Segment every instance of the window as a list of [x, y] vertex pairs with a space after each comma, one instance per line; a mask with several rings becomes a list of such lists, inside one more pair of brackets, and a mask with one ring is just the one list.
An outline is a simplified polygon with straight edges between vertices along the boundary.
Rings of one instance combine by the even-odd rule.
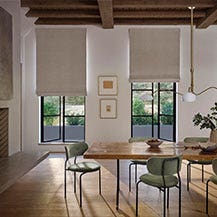
[[41, 142], [46, 142], [57, 141], [64, 142], [81, 141], [85, 140], [85, 96], [68, 97], [64, 96], [63, 97], [55, 96], [46, 96], [41, 98]]
[[[165, 140], [171, 141], [175, 141], [176, 137], [176, 93], [175, 95], [176, 89], [176, 83], [132, 83], [131, 90], [132, 94], [131, 95], [131, 137], [153, 137]], [[150, 101], [144, 101], [141, 96], [145, 94], [149, 94], [153, 95], [154, 100]]]

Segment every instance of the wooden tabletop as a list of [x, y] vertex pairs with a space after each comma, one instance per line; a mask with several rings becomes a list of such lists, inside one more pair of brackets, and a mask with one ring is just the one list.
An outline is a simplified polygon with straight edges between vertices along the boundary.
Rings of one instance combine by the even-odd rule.
[[[185, 146], [196, 146], [200, 144], [189, 144], [182, 142], [177, 143], [177, 144], [169, 142], [163, 142], [159, 148], [151, 148], [144, 142], [135, 142], [131, 143], [125, 142], [97, 142], [92, 144], [92, 146], [84, 153], [84, 158], [93, 159], [147, 159], [154, 156], [160, 156], [158, 157], [169, 156], [173, 156], [182, 155], [183, 159], [200, 160], [205, 160], [217, 158], [217, 153], [207, 154], [202, 154], [200, 149], [193, 150], [192, 148], [185, 149]], [[211, 144], [203, 144], [203, 146], [207, 146]]]

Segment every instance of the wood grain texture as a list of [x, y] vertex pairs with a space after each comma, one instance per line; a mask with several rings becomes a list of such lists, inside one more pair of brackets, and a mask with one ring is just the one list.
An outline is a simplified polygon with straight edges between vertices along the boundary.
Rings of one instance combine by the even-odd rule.
[[[120, 211], [115, 211], [115, 203], [116, 163], [114, 160], [100, 160], [102, 167], [102, 197], [98, 193], [98, 176], [93, 173], [83, 177], [83, 209], [79, 208], [79, 190], [75, 195], [73, 191], [73, 176], [69, 174], [67, 178], [67, 199], [65, 200], [63, 196], [63, 178], [64, 154], [53, 154], [37, 166], [4, 192], [0, 194], [0, 216], [3, 217], [135, 217], [135, 184], [132, 182], [132, 192], [128, 193], [128, 167], [129, 161], [124, 160], [120, 161], [121, 177]], [[183, 162], [181, 173], [182, 183], [182, 217], [208, 217], [205, 213], [205, 183], [201, 183], [201, 167], [197, 166], [192, 166], [192, 181], [190, 184], [190, 192], [186, 192], [186, 162]], [[158, 189], [145, 185], [141, 184], [139, 191], [139, 217], [157, 217], [162, 216], [162, 208], [163, 194]], [[217, 212], [216, 208], [217, 204], [217, 185], [210, 185], [209, 204], [210, 217], [217, 217]], [[177, 208], [178, 206], [178, 198], [177, 189], [171, 189], [170, 194], [170, 207], [168, 216], [174, 217], [178, 216]], [[211, 166], [205, 166], [205, 181], [209, 178], [212, 173]], [[142, 174], [147, 173], [146, 166], [138, 166], [138, 177]], [[133, 171], [132, 178], [134, 177], [134, 169]]]
[[[64, 199], [63, 192], [63, 179], [64, 159], [63, 155], [55, 155], [54, 157], [48, 158], [27, 174], [15, 184], [1, 194], [0, 195], [0, 216], [5, 217], [83, 217], [121, 217], [126, 216], [131, 217], [135, 216], [133, 206], [135, 199], [134, 194], [128, 194], [127, 185], [121, 184], [122, 193], [120, 197], [121, 210], [116, 211], [115, 206], [115, 194], [114, 185], [108, 185], [108, 183], [115, 183], [115, 176], [112, 175], [109, 170], [102, 168], [102, 197], [98, 193], [98, 177], [95, 172], [83, 176], [82, 187], [83, 185], [83, 199], [82, 210], [79, 206], [79, 181], [78, 179], [79, 175], [77, 175], [77, 193], [74, 195], [73, 188], [73, 183], [72, 174], [69, 172], [67, 176], [67, 199]], [[144, 203], [140, 210], [148, 217], [154, 217], [158, 216], [157, 213]]]
[[197, 24], [197, 28], [206, 28], [210, 25], [216, 22], [217, 20], [217, 3], [216, 6], [213, 8], [207, 11], [207, 15], [205, 17], [200, 19]]
[[104, 28], [106, 29], [113, 28], [114, 23], [113, 16], [113, 4], [112, 0], [105, 0], [107, 1], [101, 0], [97, 0], [98, 2], [100, 14], [102, 22], [103, 29]]
[[59, 1], [55, 0], [51, 1], [47, 0], [21, 0], [21, 7], [29, 7], [29, 10], [26, 15], [28, 17], [38, 17], [38, 20], [34, 23], [37, 25], [44, 25], [48, 24], [55, 25], [102, 25], [103, 28], [112, 28], [116, 25], [190, 25], [190, 13], [188, 9], [189, 6], [195, 6], [194, 15], [194, 20], [196, 27], [205, 28], [211, 25], [216, 25], [216, 10], [217, 0], [190, 0], [166, 0], [153, 1], [143, 0], [90, 0], [92, 1], [84, 0], [76, 0], [72, 1], [68, 0], [61, 0]]
[[[184, 143], [179, 143], [177, 144], [173, 143], [163, 142], [159, 148], [151, 148], [144, 142], [136, 142], [132, 143], [122, 142], [97, 142], [92, 145], [87, 151], [84, 155], [84, 158], [93, 159], [147, 159], [154, 156], [160, 157], [169, 156], [175, 156], [182, 155], [182, 158], [185, 159], [200, 160], [213, 159], [217, 157], [217, 154], [201, 154], [199, 150], [195, 150], [189, 149], [185, 150], [184, 146], [188, 144]], [[196, 145], [198, 144], [194, 144], [194, 146]]]

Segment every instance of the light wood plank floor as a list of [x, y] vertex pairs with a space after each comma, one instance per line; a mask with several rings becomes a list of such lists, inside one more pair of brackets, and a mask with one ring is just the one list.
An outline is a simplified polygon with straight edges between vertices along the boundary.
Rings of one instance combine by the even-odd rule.
[[[63, 171], [64, 159], [62, 154], [55, 154], [46, 159], [33, 169], [7, 190], [0, 194], [0, 216], [3, 217], [76, 217], [104, 217], [121, 216], [126, 217], [135, 216], [135, 186], [132, 181], [132, 193], [128, 193], [128, 161], [121, 161], [121, 186], [120, 209], [117, 213], [115, 209], [115, 200], [116, 178], [115, 180], [116, 165], [115, 161], [99, 161], [103, 165], [102, 176], [102, 197], [98, 193], [98, 173], [87, 174], [83, 178], [83, 208], [80, 210], [78, 202], [79, 194], [74, 194], [72, 187], [72, 176], [68, 175], [68, 182], [67, 201], [63, 197]], [[205, 213], [205, 184], [200, 182], [201, 172], [196, 167], [192, 169], [192, 181], [189, 192], [186, 191], [186, 164], [183, 162], [182, 173], [182, 216], [187, 217], [200, 217], [207, 216]], [[156, 189], [142, 184], [139, 192], [140, 200], [139, 215], [147, 217], [161, 216], [162, 212], [162, 194]], [[210, 217], [217, 216], [217, 212], [216, 208], [217, 202], [217, 186], [213, 185], [210, 188]], [[177, 201], [178, 191], [175, 189], [171, 191], [169, 217], [178, 216], [177, 207]], [[207, 165], [206, 178], [210, 177], [211, 167]], [[145, 167], [139, 167], [139, 174], [145, 173]]]

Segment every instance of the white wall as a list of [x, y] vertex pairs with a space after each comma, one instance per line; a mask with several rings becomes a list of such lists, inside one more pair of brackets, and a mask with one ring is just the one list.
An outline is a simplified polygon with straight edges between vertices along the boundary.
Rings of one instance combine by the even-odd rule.
[[[217, 86], [217, 26], [212, 26], [207, 29], [196, 29], [194, 36], [194, 58], [195, 92], [200, 92], [209, 86]], [[181, 140], [187, 136], [209, 136], [210, 130], [200, 130], [199, 127], [194, 126], [192, 121], [193, 115], [199, 112], [205, 115], [210, 112], [209, 110], [214, 104], [217, 100], [217, 90], [209, 90], [209, 91], [197, 97], [196, 101], [192, 103], [185, 103], [179, 100], [178, 107], [178, 132], [179, 136], [178, 139]], [[190, 71], [189, 73], [190, 65], [190, 31], [189, 27], [181, 28], [181, 81], [179, 84], [179, 92], [185, 92], [190, 84]]]
[[[94, 141], [127, 141], [130, 136], [130, 123], [131, 107], [130, 85], [128, 81], [129, 66], [128, 55], [128, 26], [116, 27], [111, 30], [106, 30], [99, 27], [87, 26], [88, 55], [87, 71], [88, 75], [88, 92], [86, 104], [86, 141], [90, 143]], [[23, 86], [24, 90], [23, 119], [24, 128], [23, 133], [24, 150], [50, 150], [54, 151], [63, 150], [63, 146], [45, 145], [37, 145], [39, 140], [39, 102], [38, 98], [35, 94], [35, 38], [34, 31], [30, 25], [30, 32], [26, 31], [27, 33], [23, 39], [24, 69], [25, 78]], [[217, 85], [217, 27], [211, 27], [206, 30], [196, 30], [195, 39], [195, 91], [199, 91], [210, 85]], [[207, 135], [208, 131], [200, 131], [199, 128], [193, 126], [192, 122], [192, 118], [195, 113], [199, 111], [206, 113], [211, 106], [216, 102], [217, 91], [213, 90], [199, 97], [195, 103], [185, 103], [178, 99], [178, 141], [189, 135], [196, 136], [203, 135]], [[117, 99], [118, 105], [118, 115], [117, 119], [106, 120], [99, 118], [99, 99], [104, 97], [99, 97], [97, 91], [97, 77], [100, 75], [118, 75], [118, 94]], [[181, 81], [179, 84], [179, 92], [185, 92], [190, 83], [189, 76], [189, 52], [189, 27], [181, 27]]]
[[21, 124], [20, 120], [21, 116], [20, 102], [21, 98], [21, 92], [20, 87], [21, 89], [20, 80], [21, 82], [20, 65], [20, 8], [19, 1], [0, 1], [0, 7], [4, 8], [4, 9], [12, 15], [13, 29], [13, 97], [11, 100], [5, 101], [1, 101], [0, 99], [0, 107], [8, 107], [9, 109], [9, 155], [11, 155], [19, 151], [20, 149], [21, 139], [20, 134], [21, 136], [21, 128], [20, 124]]

